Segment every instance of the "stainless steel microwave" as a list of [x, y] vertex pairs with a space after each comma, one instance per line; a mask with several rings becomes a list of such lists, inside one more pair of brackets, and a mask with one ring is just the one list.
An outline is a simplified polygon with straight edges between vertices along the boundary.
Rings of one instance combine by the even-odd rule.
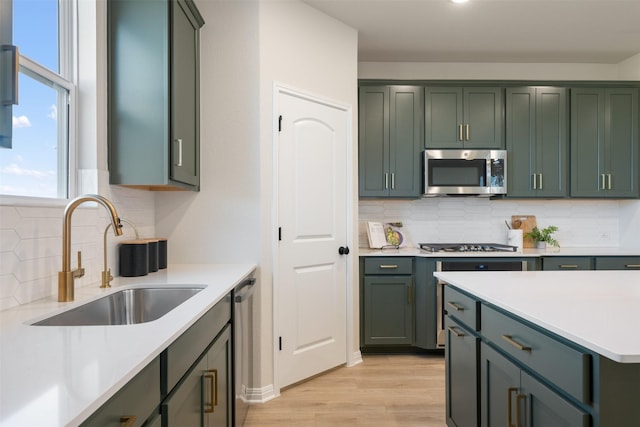
[[463, 195], [491, 196], [495, 195], [506, 194], [507, 188], [507, 150], [477, 150], [450, 149], [446, 150], [424, 150], [424, 196]]

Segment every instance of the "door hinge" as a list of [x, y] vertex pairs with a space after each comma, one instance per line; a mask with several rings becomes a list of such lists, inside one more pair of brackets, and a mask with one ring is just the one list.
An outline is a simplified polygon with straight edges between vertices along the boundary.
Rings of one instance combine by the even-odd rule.
[[282, 129], [282, 117], [283, 119], [282, 115], [279, 115], [278, 122], [278, 131], [280, 132]]
[[282, 338], [280, 335], [279, 340], [279, 351], [282, 351]]
[[280, 226], [278, 229], [278, 240], [281, 241], [282, 239], [282, 230]]

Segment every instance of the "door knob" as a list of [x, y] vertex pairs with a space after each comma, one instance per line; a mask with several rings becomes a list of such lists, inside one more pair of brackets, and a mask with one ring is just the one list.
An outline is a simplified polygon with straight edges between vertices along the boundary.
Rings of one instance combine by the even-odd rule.
[[340, 246], [338, 251], [340, 255], [346, 255], [350, 252], [348, 247], [344, 247]]

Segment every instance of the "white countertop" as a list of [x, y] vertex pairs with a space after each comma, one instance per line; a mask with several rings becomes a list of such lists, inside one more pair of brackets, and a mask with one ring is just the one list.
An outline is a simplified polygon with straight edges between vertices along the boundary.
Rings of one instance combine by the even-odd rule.
[[[0, 312], [0, 426], [59, 426], [79, 424], [96, 410], [223, 297], [255, 269], [255, 265], [171, 265], [167, 268], [142, 277], [114, 279], [111, 290], [97, 287], [76, 289], [76, 302], [58, 303], [57, 296]], [[206, 285], [205, 289], [159, 319], [151, 322], [134, 325], [112, 326], [30, 326], [34, 321], [115, 291], [118, 287], [135, 284], [169, 284]]]
[[398, 249], [381, 249], [359, 248], [359, 256], [407, 256], [430, 257], [444, 258], [445, 257], [530, 257], [553, 256], [636, 256], [640, 255], [640, 248], [600, 247], [568, 247], [541, 249], [531, 249], [527, 248], [521, 251], [513, 252], [429, 252], [422, 250], [417, 247], [402, 247]]
[[608, 358], [620, 363], [640, 363], [640, 271], [530, 271], [526, 272], [441, 272], [434, 275], [444, 281], [476, 296], [480, 299], [499, 307]]

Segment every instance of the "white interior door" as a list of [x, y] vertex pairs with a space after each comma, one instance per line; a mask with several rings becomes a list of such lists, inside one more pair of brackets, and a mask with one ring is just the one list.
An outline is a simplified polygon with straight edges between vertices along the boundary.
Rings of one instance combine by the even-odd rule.
[[284, 387], [346, 362], [346, 314], [347, 254], [339, 254], [339, 247], [347, 247], [347, 173], [348, 111], [319, 101], [281, 91], [278, 95], [278, 114], [280, 118], [280, 130], [277, 137], [278, 166], [277, 205], [277, 218], [280, 231], [277, 253], [277, 266], [274, 285], [277, 296], [276, 312], [279, 343], [278, 362], [279, 387]]

